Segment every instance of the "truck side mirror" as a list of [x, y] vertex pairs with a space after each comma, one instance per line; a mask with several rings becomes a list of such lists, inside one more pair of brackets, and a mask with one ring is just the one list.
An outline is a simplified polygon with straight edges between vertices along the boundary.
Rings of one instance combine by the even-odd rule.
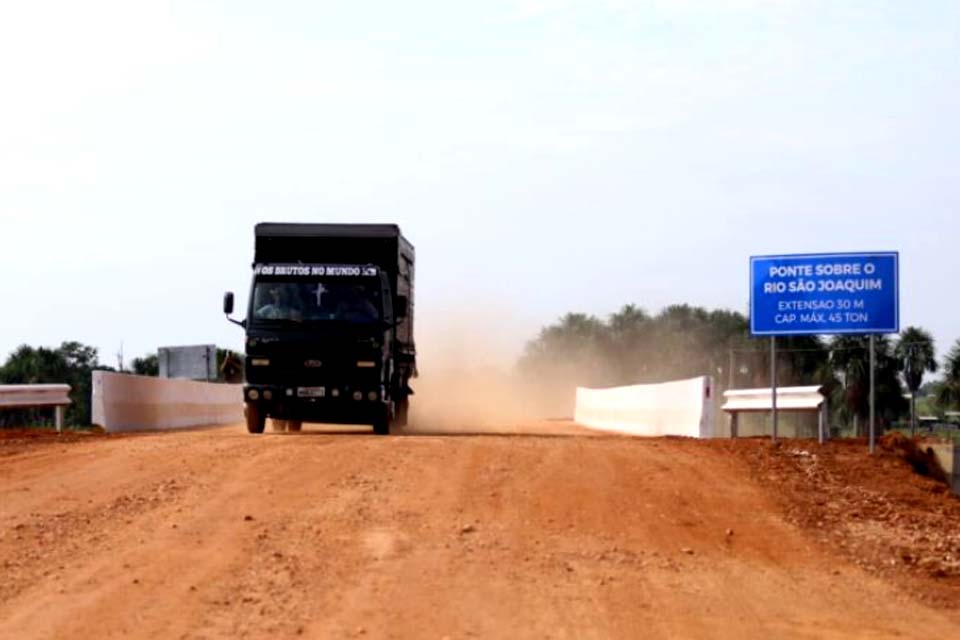
[[398, 295], [397, 297], [394, 311], [396, 319], [400, 320], [406, 318], [408, 314], [408, 308], [409, 304], [408, 297], [403, 295]]
[[246, 328], [246, 320], [240, 321], [235, 320], [229, 316], [233, 312], [234, 306], [234, 296], [233, 292], [225, 292], [223, 299], [223, 310], [229, 321], [239, 326]]

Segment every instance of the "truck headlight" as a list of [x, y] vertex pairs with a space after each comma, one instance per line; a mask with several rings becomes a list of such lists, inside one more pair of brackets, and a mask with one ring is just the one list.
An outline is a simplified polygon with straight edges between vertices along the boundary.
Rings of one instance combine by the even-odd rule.
[[272, 391], [270, 390], [265, 390], [263, 393], [263, 398], [266, 400], [271, 400], [272, 398]]
[[251, 400], [257, 400], [259, 397], [259, 393], [257, 389], [250, 389], [248, 392], [248, 398]]
[[378, 399], [378, 395], [377, 391], [370, 391], [367, 395], [369, 401], [375, 401]]
[[363, 392], [358, 390], [353, 393], [353, 399], [357, 401], [358, 401], [362, 400], [363, 396]]
[[252, 366], [270, 366], [270, 360], [266, 358], [254, 358], [250, 361]]
[[360, 368], [372, 368], [376, 367], [376, 362], [374, 361], [358, 361], [357, 363], [357, 367]]

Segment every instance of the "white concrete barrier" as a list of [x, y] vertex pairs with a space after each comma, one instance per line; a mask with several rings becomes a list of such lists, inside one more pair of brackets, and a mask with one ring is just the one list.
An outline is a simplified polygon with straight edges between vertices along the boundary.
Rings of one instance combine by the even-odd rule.
[[627, 386], [602, 389], [593, 389], [578, 387], [576, 393], [575, 422], [586, 427], [640, 436], [682, 436], [698, 438], [714, 437], [713, 401], [712, 396], [713, 388], [712, 379], [706, 376], [692, 379], [659, 384]]
[[242, 385], [209, 383], [177, 379], [168, 379], [95, 371], [93, 375], [92, 394], [92, 422], [111, 432], [181, 428], [243, 422], [243, 406]]

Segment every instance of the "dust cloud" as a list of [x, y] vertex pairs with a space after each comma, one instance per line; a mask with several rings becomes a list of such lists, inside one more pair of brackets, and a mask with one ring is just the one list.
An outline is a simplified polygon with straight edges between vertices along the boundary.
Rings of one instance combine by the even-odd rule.
[[424, 322], [417, 330], [418, 366], [421, 375], [410, 383], [416, 393], [411, 399], [409, 425], [402, 431], [410, 433], [515, 433], [535, 429], [546, 419], [572, 416], [572, 396], [569, 408], [552, 406], [536, 381], [524, 379], [515, 366], [526, 340], [536, 335], [537, 327], [505, 326], [503, 315], [446, 312], [442, 321]]
[[512, 373], [493, 367], [487, 367], [474, 370], [436, 367], [418, 378], [414, 387], [416, 394], [412, 399], [409, 423], [406, 432], [468, 432], [510, 430], [521, 424], [531, 422], [543, 417], [536, 409], [533, 403], [524, 398], [521, 381]]

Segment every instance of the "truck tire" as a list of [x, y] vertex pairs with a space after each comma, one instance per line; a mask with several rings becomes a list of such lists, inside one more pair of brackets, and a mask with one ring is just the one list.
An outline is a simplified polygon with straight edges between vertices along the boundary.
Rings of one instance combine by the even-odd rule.
[[266, 416], [256, 404], [247, 403], [244, 410], [247, 429], [250, 434], [260, 434], [264, 431], [266, 420]]
[[373, 424], [373, 433], [377, 435], [389, 435], [390, 431], [390, 419], [389, 410], [385, 408], [382, 413], [375, 418]]
[[394, 419], [394, 424], [401, 427], [406, 426], [408, 421], [409, 401], [409, 396], [402, 396], [402, 398], [396, 405], [396, 413]]

